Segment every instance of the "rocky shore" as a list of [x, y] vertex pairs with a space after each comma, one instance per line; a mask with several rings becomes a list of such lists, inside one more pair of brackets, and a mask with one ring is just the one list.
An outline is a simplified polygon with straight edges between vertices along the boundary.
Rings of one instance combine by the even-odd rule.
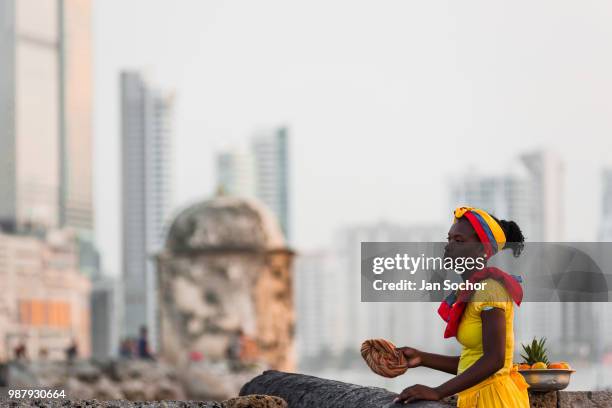
[[81, 360], [70, 364], [63, 362], [47, 362], [27, 363], [15, 362], [2, 366], [0, 379], [5, 387], [12, 389], [29, 388], [46, 388], [65, 391], [66, 397], [72, 400], [115, 400], [144, 401], [181, 400], [222, 401], [236, 396], [243, 384], [261, 372], [263, 368], [254, 366], [248, 369], [234, 370], [224, 363], [194, 363], [182, 371], [161, 362], [142, 360], [120, 360], [98, 361]]

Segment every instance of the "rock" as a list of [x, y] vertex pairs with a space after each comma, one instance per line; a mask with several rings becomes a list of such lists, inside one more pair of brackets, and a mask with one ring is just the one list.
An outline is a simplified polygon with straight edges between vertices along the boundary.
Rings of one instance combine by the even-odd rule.
[[8, 382], [9, 387], [14, 388], [23, 388], [30, 387], [39, 386], [40, 383], [34, 371], [28, 366], [20, 362], [14, 362], [9, 364], [6, 369]]
[[87, 361], [80, 361], [72, 368], [72, 374], [79, 380], [88, 384], [92, 384], [99, 380], [102, 374], [100, 369]]
[[104, 374], [114, 381], [119, 382], [130, 380], [139, 379], [148, 382], [156, 382], [165, 378], [175, 382], [178, 376], [175, 368], [162, 362], [150, 360], [128, 359], [107, 362], [99, 367]]
[[[406, 405], [391, 403], [397, 394], [375, 387], [367, 387], [304, 375], [270, 370], [256, 377], [244, 385], [240, 391], [240, 395], [261, 394], [277, 396], [283, 398], [291, 408], [307, 408], [311, 407], [326, 408], [351, 408], [355, 407], [366, 408], [400, 408]], [[423, 401], [414, 403], [410, 406], [424, 408], [448, 408], [453, 406], [444, 402], [433, 402]]]
[[41, 387], [60, 388], [67, 381], [68, 375], [68, 368], [66, 364], [62, 362], [46, 362], [42, 364], [32, 364], [31, 366], [38, 380]]
[[214, 400], [218, 401], [228, 399], [236, 395], [237, 390], [233, 390], [227, 383], [222, 380], [219, 376], [207, 371], [191, 369], [183, 379], [183, 383], [188, 397], [200, 400]]
[[263, 395], [248, 395], [246, 396], [242, 396], [237, 398], [233, 398], [222, 402], [222, 406], [225, 408], [287, 408], [288, 406], [286, 401], [281, 398], [273, 396]]
[[590, 392], [586, 393], [589, 395], [590, 400], [594, 403], [599, 407], [612, 406], [612, 391], [599, 391], [597, 392]]
[[103, 376], [105, 376], [114, 381], [118, 381], [117, 374], [117, 366], [119, 363], [118, 361], [110, 358], [106, 359], [98, 359], [91, 361], [101, 372]]
[[160, 378], [164, 378], [173, 382], [179, 381], [178, 380], [179, 376], [175, 367], [169, 365], [162, 362], [158, 362], [157, 365], [157, 370], [159, 373]]
[[144, 401], [148, 400], [148, 397], [145, 385], [142, 381], [136, 380], [128, 380], [121, 383], [120, 386], [121, 392], [124, 394], [125, 398], [131, 401]]
[[589, 408], [612, 407], [612, 392], [606, 391], [602, 391], [598, 392], [558, 392], [558, 408]]
[[126, 379], [140, 379], [143, 377], [143, 373], [147, 370], [146, 364], [139, 360], [127, 360], [122, 367], [124, 370], [122, 377]]
[[92, 386], [81, 382], [75, 378], [70, 377], [65, 384], [66, 397], [77, 400], [80, 399], [86, 400], [87, 399], [93, 399], [94, 395]]
[[155, 386], [153, 399], [158, 401], [171, 400], [183, 400], [186, 398], [185, 393], [182, 387], [178, 384], [165, 379], [157, 383]]
[[544, 393], [529, 393], [530, 408], [542, 408], [557, 407], [557, 392], [548, 392]]
[[120, 382], [128, 380], [142, 379], [143, 380], [156, 380], [163, 377], [161, 370], [164, 368], [163, 364], [151, 360], [129, 359], [123, 359], [108, 365], [105, 371], [110, 378], [114, 381]]
[[124, 396], [120, 389], [120, 387], [112, 382], [106, 377], [102, 377], [95, 385], [94, 390], [94, 395], [96, 399], [101, 400], [120, 400], [124, 398]]

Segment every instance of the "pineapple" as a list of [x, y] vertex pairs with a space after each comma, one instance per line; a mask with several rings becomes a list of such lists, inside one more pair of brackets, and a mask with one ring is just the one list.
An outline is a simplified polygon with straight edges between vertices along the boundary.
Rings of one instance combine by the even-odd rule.
[[540, 362], [548, 365], [549, 361], [547, 357], [547, 351], [545, 346], [546, 338], [542, 338], [538, 340], [534, 338], [531, 344], [526, 346], [522, 343], [522, 347], [525, 353], [526, 354], [520, 354], [526, 364], [532, 365]]

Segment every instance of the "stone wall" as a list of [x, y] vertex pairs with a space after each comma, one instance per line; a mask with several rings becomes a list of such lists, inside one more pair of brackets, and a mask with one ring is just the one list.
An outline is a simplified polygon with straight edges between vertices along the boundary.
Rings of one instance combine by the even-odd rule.
[[[256, 394], [264, 394], [278, 396], [287, 401], [289, 408], [306, 408], [315, 406], [321, 408], [389, 408], [406, 406], [398, 404], [391, 404], [396, 394], [381, 388], [371, 387], [366, 387], [304, 375], [274, 371], [267, 371], [245, 384], [240, 391], [240, 395]], [[595, 408], [612, 407], [612, 392], [561, 392], [530, 394], [531, 408]], [[409, 405], [417, 408], [447, 408], [456, 406], [456, 402], [453, 397], [441, 402], [419, 402]]]
[[120, 400], [110, 401], [88, 400], [8, 400], [4, 398], [0, 398], [0, 406], [4, 406], [14, 408], [40, 408], [44, 407], [53, 408], [67, 407], [92, 408], [96, 407], [105, 408], [183, 408], [191, 407], [198, 408], [288, 408], [286, 402], [280, 398], [261, 395], [249, 395], [251, 396], [238, 397], [219, 402], [213, 401], [175, 401], [135, 402]]
[[[287, 373], [276, 371], [267, 371], [244, 384], [240, 391], [241, 397], [227, 399], [221, 402], [203, 401], [177, 400], [178, 394], [158, 395], [156, 399], [165, 401], [159, 402], [144, 402], [115, 399], [112, 395], [97, 396], [98, 400], [87, 399], [81, 400], [84, 396], [72, 395], [66, 400], [0, 400], [0, 406], [23, 407], [76, 407], [133, 408], [137, 407], [158, 408], [188, 408], [192, 407], [207, 408], [299, 408], [303, 407], [332, 408], [397, 408], [405, 406], [391, 403], [396, 394], [381, 388], [366, 387], [304, 375]], [[542, 394], [531, 394], [530, 399], [532, 408], [601, 408], [612, 407], [612, 392], [566, 392], [562, 391]], [[447, 408], [454, 407], [456, 403], [452, 398], [441, 402], [418, 402], [408, 405], [417, 408]], [[79, 375], [82, 381], [99, 382], [94, 373], [83, 370]], [[114, 375], [124, 376], [126, 382], [133, 380], [129, 371], [124, 368]], [[155, 385], [155, 381], [150, 381], [145, 387]]]

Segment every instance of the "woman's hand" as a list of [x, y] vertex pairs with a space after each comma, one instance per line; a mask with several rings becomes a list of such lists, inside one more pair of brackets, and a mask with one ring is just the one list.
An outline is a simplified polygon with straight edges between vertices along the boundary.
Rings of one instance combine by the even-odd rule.
[[424, 385], [417, 384], [407, 388], [402, 391], [396, 399], [394, 399], [394, 402], [404, 403], [408, 403], [413, 401], [422, 400], [438, 401], [442, 398], [441, 394], [434, 388], [429, 387]]
[[400, 347], [396, 349], [404, 354], [408, 364], [408, 368], [413, 368], [422, 365], [423, 361], [422, 355], [420, 351], [414, 348], [408, 347]]

